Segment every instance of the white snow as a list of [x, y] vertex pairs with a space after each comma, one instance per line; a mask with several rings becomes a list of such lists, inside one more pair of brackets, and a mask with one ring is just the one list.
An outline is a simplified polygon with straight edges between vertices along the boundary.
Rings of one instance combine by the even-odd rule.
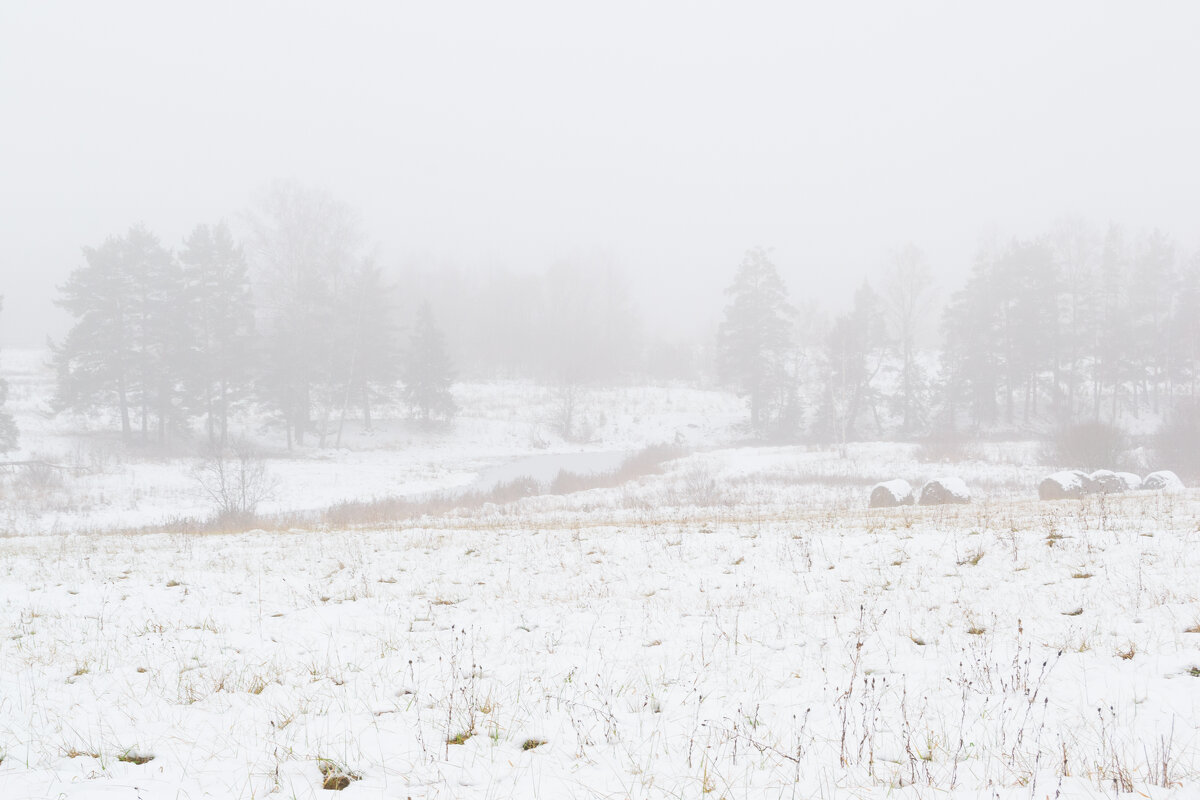
[[[330, 759], [360, 775], [345, 797], [759, 797], [798, 796], [1105, 797], [1116, 774], [1150, 797], [1190, 797], [1200, 784], [1200, 635], [1184, 631], [1200, 620], [1194, 577], [1200, 566], [1199, 502], [1192, 496], [1144, 494], [1085, 500], [1078, 513], [1017, 499], [985, 505], [847, 512], [734, 504], [714, 513], [698, 507], [664, 522], [653, 508], [571, 518], [530, 506], [423, 528], [226, 535], [56, 536], [0, 539], [0, 785], [11, 798], [321, 797], [319, 759]], [[127, 750], [154, 757], [141, 766], [119, 760]], [[1168, 764], [1167, 789], [1157, 785], [1160, 755]], [[445, 740], [473, 731], [461, 746]], [[548, 743], [524, 752], [531, 737]]]

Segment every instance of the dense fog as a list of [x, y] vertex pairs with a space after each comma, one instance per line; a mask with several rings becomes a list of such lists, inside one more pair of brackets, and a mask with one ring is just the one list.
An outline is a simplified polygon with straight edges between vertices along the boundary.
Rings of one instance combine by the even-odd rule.
[[1181, 2], [574, 2], [0, 1], [0, 800], [661, 798], [1066, 799], [1200, 797], [1200, 111], [1200, 6]]
[[[461, 10], [388, 4], [332, 8], [223, 5], [187, 11], [147, 3], [105, 7], [41, 4], [0, 11], [0, 99], [9, 119], [2, 154], [9, 207], [0, 222], [4, 345], [50, 348], [59, 379], [51, 411], [109, 412], [127, 437], [215, 436], [238, 410], [270, 413], [288, 442], [314, 432], [323, 444], [348, 415], [370, 424], [371, 404], [407, 397], [421, 418], [453, 417], [450, 389], [456, 379], [530, 379], [561, 388], [567, 418], [578, 390], [667, 380], [729, 388], [746, 398], [749, 436], [826, 442], [1009, 429], [1041, 435], [1065, 425], [1165, 414], [1194, 395], [1200, 360], [1194, 143], [1200, 124], [1184, 98], [1197, 58], [1186, 36], [1191, 9], [1103, 9], [1086, 4], [969, 9], [951, 3], [849, 10], [675, 4], [568, 11], [554, 4]], [[422, 379], [439, 384], [442, 400], [415, 400]]]
[[709, 335], [723, 308], [720, 293], [747, 247], [769, 246], [793, 293], [844, 310], [861, 278], [878, 273], [896, 249], [915, 242], [946, 293], [960, 283], [983, 237], [1037, 237], [1062, 218], [1169, 231], [1189, 256], [1197, 246], [1194, 143], [1200, 124], [1186, 99], [1197, 64], [1190, 37], [1197, 11], [1177, 4], [1138, 8], [1081, 3], [1017, 4], [986, 10], [948, 3], [853, 8], [671, 3], [568, 9], [553, 3], [469, 7], [366, 3], [351, 8], [226, 4], [183, 10], [153, 3], [94, 4], [9, 4], [0, 11], [0, 98], [6, 117], [0, 154], [8, 205], [0, 226], [7, 309], [0, 323], [2, 341], [31, 346], [64, 333], [69, 321], [51, 302], [56, 287], [80, 261], [80, 250], [142, 222], [174, 250], [199, 222], [235, 221], [269, 182], [282, 177], [327, 190], [361, 215], [364, 245], [384, 270], [453, 270], [480, 280], [497, 271], [528, 275], [564, 262], [603, 262], [625, 275], [649, 330], [695, 341]]

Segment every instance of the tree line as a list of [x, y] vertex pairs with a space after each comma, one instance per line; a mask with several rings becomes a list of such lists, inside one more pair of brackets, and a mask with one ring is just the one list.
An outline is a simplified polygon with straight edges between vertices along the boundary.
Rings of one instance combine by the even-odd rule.
[[347, 413], [353, 408], [370, 427], [372, 404], [399, 392], [423, 420], [450, 419], [456, 412], [450, 388], [455, 375], [439, 328], [427, 308], [416, 314], [406, 343], [402, 341], [392, 302], [394, 290], [368, 258], [362, 256], [355, 218], [348, 208], [326, 194], [278, 184], [249, 218], [248, 244], [237, 243], [227, 224], [198, 225], [175, 252], [141, 224], [83, 251], [83, 262], [60, 288], [58, 302], [75, 320], [65, 339], [51, 345], [58, 379], [54, 410], [110, 411], [125, 438], [164, 443], [186, 434], [198, 418], [210, 443], [225, 445], [234, 410], [252, 403], [269, 411], [282, 426], [288, 447], [313, 439], [319, 444], [340, 443]]
[[[937, 322], [933, 279], [919, 249], [910, 245], [896, 253], [876, 288], [865, 281], [855, 293], [849, 310], [827, 321], [814, 306], [796, 308], [767, 250], [748, 250], [727, 292], [729, 299], [717, 337], [718, 377], [748, 397], [750, 427], [760, 435], [844, 443], [858, 438], [907, 438], [983, 430], [1046, 434], [1083, 421], [1116, 425], [1149, 412], [1161, 415], [1196, 406], [1200, 381], [1200, 260], [1183, 258], [1172, 238], [1157, 229], [1131, 236], [1114, 224], [1101, 234], [1072, 221], [1039, 236], [987, 241], [981, 246], [964, 284], [950, 295]], [[940, 349], [920, 345], [931, 324], [938, 326]]]
[[[748, 428], [759, 437], [840, 443], [867, 438], [913, 438], [973, 429], [1037, 434], [1086, 419], [1113, 423], [1148, 412], [1161, 414], [1196, 398], [1200, 373], [1200, 266], [1160, 230], [1130, 235], [1115, 225], [1100, 234], [1079, 223], [1063, 223], [1037, 237], [986, 240], [961, 286], [941, 299], [921, 251], [911, 244], [895, 252], [878, 279], [861, 283], [846, 310], [830, 317], [811, 298], [794, 302], [768, 250], [748, 249], [728, 290], [724, 318], [710, 343], [671, 344], [646, 336], [621, 273], [597, 257], [559, 262], [539, 273], [515, 274], [501, 270], [469, 277], [454, 269], [403, 268], [393, 283], [366, 253], [356, 214], [328, 193], [277, 182], [245, 217], [240, 241], [226, 224], [199, 225], [172, 251], [141, 224], [83, 251], [83, 262], [60, 288], [59, 302], [75, 321], [66, 337], [52, 346], [58, 378], [54, 409], [109, 413], [126, 438], [166, 443], [201, 428], [210, 443], [226, 443], [232, 414], [249, 407], [270, 413], [287, 444], [340, 444], [348, 417], [370, 427], [378, 404], [403, 400], [422, 421], [450, 420], [457, 413], [451, 389], [458, 364], [476, 378], [538, 378], [559, 387], [558, 427], [568, 439], [577, 422], [581, 386], [651, 377], [727, 385], [748, 398]], [[13, 427], [0, 416], [0, 433]]]

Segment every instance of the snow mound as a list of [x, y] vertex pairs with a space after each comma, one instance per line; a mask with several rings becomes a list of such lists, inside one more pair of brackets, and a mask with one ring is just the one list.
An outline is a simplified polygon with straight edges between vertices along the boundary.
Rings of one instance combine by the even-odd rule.
[[908, 482], [902, 479], [895, 479], [877, 484], [871, 491], [869, 504], [870, 508], [881, 508], [911, 505], [915, 502], [914, 490]]
[[1141, 488], [1148, 490], [1171, 493], [1183, 491], [1186, 488], [1181, 480], [1174, 472], [1167, 470], [1163, 470], [1154, 472], [1146, 476]]
[[970, 503], [970, 492], [966, 484], [962, 479], [955, 477], [944, 477], [931, 480], [925, 483], [921, 489], [919, 503], [923, 505], [964, 504]]

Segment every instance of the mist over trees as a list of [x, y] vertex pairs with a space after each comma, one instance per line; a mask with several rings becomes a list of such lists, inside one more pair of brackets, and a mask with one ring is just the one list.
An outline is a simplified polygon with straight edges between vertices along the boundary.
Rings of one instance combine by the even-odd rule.
[[554, 428], [567, 440], [585, 440], [593, 427], [584, 415], [589, 391], [597, 387], [651, 380], [727, 387], [747, 399], [746, 434], [754, 439], [847, 444], [855, 440], [989, 434], [1045, 436], [1082, 421], [1118, 426], [1144, 415], [1178, 418], [1200, 405], [1200, 261], [1184, 258], [1170, 236], [1158, 230], [1129, 234], [1114, 224], [1099, 232], [1078, 221], [1061, 222], [1034, 237], [983, 240], [961, 286], [936, 287], [924, 255], [915, 244], [901, 246], [855, 290], [844, 310], [829, 314], [803, 293], [793, 299], [769, 249], [751, 246], [733, 270], [722, 316], [709, 342], [672, 342], [648, 334], [628, 284], [612, 261], [595, 253], [557, 261], [539, 271], [467, 273], [459, 269], [409, 265], [385, 271], [366, 247], [368, 238], [354, 209], [322, 190], [277, 181], [236, 223], [198, 224], [174, 251], [141, 224], [83, 250], [83, 261], [63, 284], [57, 301], [75, 320], [70, 332], [51, 348], [58, 376], [55, 411], [104, 412], [126, 439], [163, 444], [200, 435], [214, 447], [229, 444], [231, 418], [265, 414], [288, 447], [341, 445], [348, 418], [370, 430], [382, 407], [402, 406], [420, 422], [449, 421], [458, 413], [452, 388], [459, 376], [480, 380], [516, 378], [541, 382], [555, 392]]
[[[1172, 238], [1158, 229], [1130, 235], [1114, 224], [1100, 233], [1074, 220], [1061, 222], [1037, 237], [984, 240], [963, 284], [950, 293], [937, 322], [936, 287], [919, 248], [911, 244], [898, 249], [877, 280], [878, 291], [867, 280], [855, 291], [850, 309], [825, 322], [822, 314], [808, 313], [819, 333], [802, 337], [785, 286], [762, 248], [749, 249], [727, 293], [731, 299], [717, 333], [718, 378], [748, 397], [748, 430], [757, 436], [844, 444], [861, 439], [938, 437], [987, 433], [1048, 437], [1075, 424], [1096, 423], [1118, 428], [1148, 414], [1173, 426], [1186, 441], [1200, 441], [1200, 396], [1200, 259], [1184, 260]], [[935, 330], [940, 340], [937, 347], [921, 343]]]
[[[51, 348], [58, 376], [54, 410], [111, 413], [125, 439], [164, 444], [189, 434], [192, 421], [200, 420], [208, 443], [222, 448], [228, 443], [231, 414], [252, 408], [268, 412], [280, 425], [288, 448], [314, 437], [319, 446], [340, 442], [346, 416], [352, 405], [370, 428], [372, 403], [395, 396], [403, 368], [403, 353], [394, 305], [394, 289], [364, 254], [354, 211], [325, 193], [285, 182], [271, 185], [246, 218], [246, 246], [237, 242], [228, 224], [198, 225], [175, 253], [141, 225], [83, 251], [84, 261], [61, 287], [58, 301], [75, 319], [69, 333]], [[451, 418], [457, 409], [447, 397], [452, 374], [445, 350], [420, 356], [442, 371], [421, 373], [437, 390], [420, 391], [416, 408], [423, 417]], [[417, 345], [439, 344], [427, 325]]]
[[945, 421], [979, 428], [996, 425], [1029, 426], [1047, 420], [1060, 425], [1084, 419], [1119, 424], [1122, 418], [1169, 412], [1179, 400], [1195, 398], [1200, 361], [1196, 319], [1200, 311], [1197, 262], [1183, 263], [1171, 238], [1157, 230], [1130, 237], [1113, 225], [1101, 237], [1073, 224], [1034, 240], [1013, 240], [983, 248], [964, 286], [952, 295], [944, 320], [943, 378], [948, 412]]

